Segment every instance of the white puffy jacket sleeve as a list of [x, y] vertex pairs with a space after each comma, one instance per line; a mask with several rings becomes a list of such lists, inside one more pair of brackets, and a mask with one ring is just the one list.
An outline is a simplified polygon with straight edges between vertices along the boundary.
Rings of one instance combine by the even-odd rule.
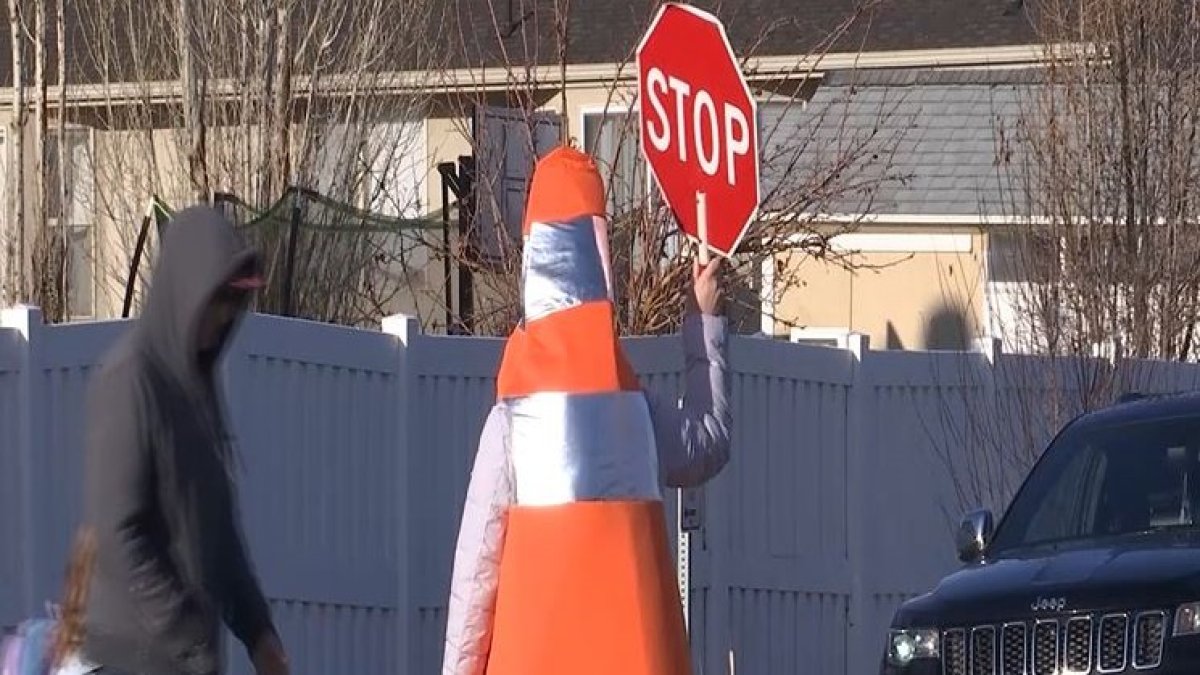
[[691, 315], [685, 318], [682, 335], [685, 360], [685, 393], [682, 401], [648, 394], [659, 456], [660, 481], [667, 487], [676, 488], [696, 487], [716, 476], [729, 461], [731, 441], [731, 414], [727, 357], [727, 334], [725, 318], [717, 316]]
[[492, 409], [484, 426], [469, 485], [453, 566], [442, 675], [483, 675], [490, 650], [501, 554], [504, 546], [507, 509], [515, 501], [514, 484], [508, 447], [508, 414], [504, 404], [497, 404]]

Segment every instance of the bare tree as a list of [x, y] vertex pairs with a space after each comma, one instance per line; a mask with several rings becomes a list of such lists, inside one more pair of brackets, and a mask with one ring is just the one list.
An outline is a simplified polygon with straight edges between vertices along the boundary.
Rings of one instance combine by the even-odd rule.
[[35, 205], [34, 218], [39, 240], [43, 235], [47, 222], [46, 203], [46, 133], [48, 128], [47, 107], [48, 82], [46, 74], [47, 13], [46, 0], [34, 0], [35, 14], [32, 37], [34, 52], [34, 165], [36, 173], [35, 180]]
[[[55, 172], [57, 194], [52, 196], [61, 209], [66, 209], [70, 200], [68, 177], [69, 145], [64, 141], [67, 137], [67, 60], [69, 56], [66, 45], [66, 15], [65, 0], [57, 0], [55, 33], [57, 40], [58, 83], [56, 145], [56, 162], [52, 165]], [[64, 309], [68, 306], [71, 292], [70, 281], [73, 277], [70, 273], [69, 266], [78, 262], [70, 261], [66, 253], [67, 242], [60, 227], [58, 235], [53, 241], [57, 243], [61, 256], [61, 264], [55, 268], [60, 282], [56, 286], [59, 290], [59, 298]]]
[[[259, 300], [261, 309], [344, 323], [368, 323], [387, 311], [401, 289], [395, 273], [412, 246], [406, 227], [419, 225], [423, 199], [418, 188], [427, 166], [413, 153], [423, 142], [421, 125], [430, 99], [421, 73], [440, 72], [440, 2], [367, 0], [223, 0], [183, 1], [81, 0], [76, 4], [88, 53], [81, 69], [96, 81], [100, 99], [90, 122], [99, 132], [92, 162], [96, 176], [96, 206], [102, 218], [116, 225], [122, 241], [108, 243], [104, 249], [131, 252], [147, 200], [156, 195], [175, 205], [211, 199], [228, 202], [267, 254], [269, 287]], [[110, 284], [124, 288], [129, 255], [106, 266]]]
[[[66, 17], [65, 0], [57, 0], [56, 7], [56, 22], [55, 35], [57, 39], [58, 88], [57, 107], [57, 138], [62, 139], [66, 137], [67, 107], [67, 62], [68, 56], [66, 44]], [[57, 171], [58, 193], [59, 204], [66, 204], [68, 193], [66, 166], [67, 162], [67, 145], [60, 142], [57, 145], [58, 154]]]
[[203, 103], [202, 81], [196, 51], [198, 27], [195, 14], [200, 8], [190, 0], [178, 0], [176, 28], [184, 126], [187, 142], [185, 156], [192, 199], [199, 202], [208, 200], [211, 194], [205, 157], [205, 123], [201, 107]]
[[1030, 346], [1051, 354], [1173, 360], [1194, 359], [1194, 329], [1200, 316], [1200, 268], [1194, 263], [1200, 253], [1197, 136], [1200, 125], [1196, 112], [1200, 99], [1200, 11], [1194, 4], [1160, 0], [1134, 3], [1124, 0], [1041, 0], [1038, 25], [1046, 45], [1074, 45], [1050, 51], [1042, 85], [1028, 87], [1024, 109], [1015, 128], [1004, 130], [1003, 170], [1010, 187], [1015, 255], [1024, 283], [1014, 284], [1012, 298]]
[[[455, 40], [465, 62], [478, 61], [481, 40], [495, 46], [489, 57], [499, 61], [507, 89], [501, 101], [482, 78], [470, 83], [455, 101], [461, 134], [473, 144], [478, 180], [474, 203], [459, 205], [469, 210], [470, 231], [446, 241], [431, 235], [428, 246], [465, 273], [475, 291], [469, 317], [447, 297], [439, 298], [457, 312], [462, 329], [481, 334], [504, 334], [520, 315], [518, 286], [520, 269], [519, 206], [504, 201], [516, 189], [509, 177], [497, 177], [498, 161], [478, 115], [498, 104], [523, 115], [521, 137], [530, 160], [544, 150], [547, 110], [552, 104], [563, 111], [558, 135], [575, 144], [599, 159], [608, 185], [611, 221], [610, 232], [620, 329], [627, 334], [661, 334], [678, 328], [680, 290], [690, 277], [690, 247], [679, 234], [669, 209], [657, 195], [640, 154], [634, 88], [626, 76], [633, 71], [633, 44], [617, 66], [618, 76], [606, 84], [606, 117], [597, 129], [571, 129], [567, 115], [570, 2], [557, 0], [550, 15], [521, 3], [480, 2], [489, 28], [482, 37], [461, 29]], [[839, 101], [817, 110], [801, 110], [817, 84], [813, 64], [869, 21], [879, 2], [858, 3], [852, 13], [826, 33], [814, 35], [807, 58], [797, 57], [796, 67], [764, 94], [772, 111], [760, 130], [763, 171], [769, 178], [759, 218], [729, 269], [730, 287], [742, 289], [733, 296], [734, 313], [758, 321], [764, 293], [780, 295], [802, 283], [802, 267], [807, 264], [831, 264], [854, 268], [859, 264], [830, 245], [831, 238], [854, 229], [868, 215], [876, 189], [900, 178], [891, 160], [900, 136], [884, 132], [831, 139], [818, 137], [821, 125], [834, 126], [850, 101]], [[823, 219], [829, 205], [852, 194], [864, 208], [858, 219], [834, 225]], [[741, 55], [747, 61], [760, 54], [763, 43], [788, 23], [756, 21], [762, 32]], [[761, 272], [767, 260], [779, 269], [772, 288], [761, 289]], [[881, 121], [894, 113], [894, 102], [879, 109]], [[558, 76], [535, 66], [554, 62]]]
[[[49, 73], [51, 69], [47, 49], [50, 39], [47, 0], [35, 0], [35, 18], [31, 39], [34, 52], [34, 193], [32, 225], [35, 229], [29, 263], [31, 270], [29, 299], [41, 308], [46, 319], [55, 323], [69, 319], [68, 259], [61, 212], [66, 202], [59, 199], [66, 183], [58, 166], [61, 162], [62, 134], [60, 130], [54, 137], [56, 150], [54, 158], [47, 154], [51, 138], [49, 134]], [[63, 72], [64, 51], [60, 48], [56, 54], [59, 75]], [[56, 183], [55, 194], [51, 194], [49, 183], [52, 177]], [[64, 112], [60, 107], [59, 115], [60, 123]]]
[[1077, 414], [1110, 404], [1124, 392], [1164, 393], [1196, 385], [1195, 381], [1165, 377], [1162, 362], [1196, 361], [1195, 327], [1200, 315], [1200, 215], [1197, 134], [1200, 129], [1200, 11], [1195, 4], [1165, 0], [1041, 0], [1030, 9], [1045, 48], [1046, 65], [1022, 86], [1017, 119], [1000, 120], [997, 130], [996, 179], [1005, 197], [997, 223], [989, 225], [992, 311], [1003, 317], [993, 329], [1008, 349], [1026, 353], [1002, 358], [997, 369], [985, 373], [967, 361], [957, 376], [962, 389], [946, 398], [941, 419], [934, 421], [939, 455], [948, 466], [958, 463], [959, 507], [1006, 504], [1019, 478], [1039, 456], [1051, 434]]
[[[80, 0], [73, 5], [82, 51], [67, 75], [89, 84], [79, 120], [96, 131], [88, 159], [96, 190], [85, 198], [104, 226], [102, 279], [111, 289], [124, 290], [140, 221], [152, 196], [176, 205], [210, 197], [231, 205], [267, 254], [269, 283], [260, 308], [344, 323], [371, 323], [403, 293], [444, 301], [440, 292], [412, 282], [422, 249], [469, 270], [477, 302], [474, 329], [484, 333], [505, 332], [516, 317], [520, 238], [497, 237], [497, 250], [481, 256], [477, 243], [483, 221], [509, 222], [494, 186], [478, 191], [470, 209], [476, 231], [449, 241], [421, 234], [427, 210], [416, 190], [397, 189], [399, 173], [424, 174], [428, 167], [410, 157], [421, 131], [409, 122], [425, 118], [433, 89], [441, 84], [460, 91], [439, 103], [455, 109], [465, 137], [475, 109], [497, 102], [495, 89], [447, 68], [443, 43], [456, 42], [457, 63], [475, 64], [467, 34], [444, 35], [440, 31], [463, 23], [443, 20], [444, 3], [428, 0], [398, 3], [381, 0], [205, 0], [199, 1]], [[773, 293], [800, 282], [792, 259], [853, 266], [827, 243], [858, 223], [831, 226], [819, 220], [823, 205], [851, 192], [868, 204], [875, 188], [893, 179], [889, 160], [898, 138], [881, 135], [843, 139], [815, 165], [810, 159], [821, 120], [836, 119], [836, 105], [797, 123], [785, 110], [801, 104], [812, 90], [813, 72], [797, 66], [774, 95], [784, 110], [761, 135], [787, 137], [770, 145], [762, 160], [778, 175], [764, 201], [764, 214], [738, 258], [733, 282], [745, 290], [735, 301], [748, 314], [758, 315], [760, 269], [765, 261], [780, 262]], [[625, 195], [612, 204], [622, 330], [650, 334], [670, 330], [678, 319], [678, 290], [687, 277], [687, 245], [678, 238], [669, 212], [653, 194], [636, 150], [619, 149], [603, 158], [611, 187], [625, 182]], [[552, 17], [523, 3], [485, 3], [501, 52], [507, 88], [500, 96], [527, 117], [532, 149], [547, 88], [537, 64], [557, 59], [559, 101], [564, 111], [573, 3], [556, 0]], [[826, 35], [815, 36], [811, 56], [820, 57], [871, 16], [879, 0], [863, 3]], [[609, 101], [630, 109], [628, 81], [611, 81]], [[636, 124], [629, 114], [611, 132], [636, 144]], [[560, 133], [570, 139], [587, 133], [563, 124]], [[743, 55], [751, 58], [776, 22]], [[78, 158], [62, 155], [61, 170], [72, 169]]]
[[12, 105], [13, 113], [9, 126], [6, 219], [6, 259], [5, 300], [10, 303], [18, 301], [27, 296], [26, 274], [26, 230], [24, 210], [24, 166], [25, 162], [23, 130], [25, 123], [25, 100], [24, 63], [25, 43], [20, 0], [8, 0], [10, 43], [13, 73], [12, 90]]

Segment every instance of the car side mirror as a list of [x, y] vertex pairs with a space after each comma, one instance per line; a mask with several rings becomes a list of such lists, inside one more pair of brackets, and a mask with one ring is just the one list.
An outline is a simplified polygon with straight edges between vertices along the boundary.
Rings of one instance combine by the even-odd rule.
[[978, 561], [982, 556], [986, 546], [989, 542], [993, 533], [994, 523], [992, 514], [989, 510], [983, 509], [968, 513], [961, 522], [956, 538], [956, 544], [959, 560], [966, 563]]

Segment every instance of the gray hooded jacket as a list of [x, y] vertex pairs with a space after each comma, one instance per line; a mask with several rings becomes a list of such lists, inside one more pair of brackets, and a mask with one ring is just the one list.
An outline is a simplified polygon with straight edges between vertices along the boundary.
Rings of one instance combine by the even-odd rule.
[[238, 524], [230, 449], [212, 369], [220, 348], [204, 353], [197, 344], [201, 316], [214, 295], [238, 273], [258, 265], [258, 257], [219, 212], [208, 208], [191, 208], [177, 214], [165, 236], [145, 310], [136, 327], [116, 346], [90, 384], [86, 435], [84, 521], [95, 532], [97, 551], [85, 619], [84, 654], [87, 660], [139, 675], [191, 674], [210, 675], [219, 671], [219, 638], [222, 619], [249, 649], [272, 628], [268, 607], [249, 562]]

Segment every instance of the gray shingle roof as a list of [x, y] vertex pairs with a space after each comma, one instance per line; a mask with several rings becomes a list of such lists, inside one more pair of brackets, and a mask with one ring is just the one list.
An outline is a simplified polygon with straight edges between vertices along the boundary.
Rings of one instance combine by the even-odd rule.
[[[1027, 10], [1013, 11], [1014, 0], [884, 0], [835, 43], [827, 46], [833, 51], [866, 51], [1014, 45], [1037, 43]], [[429, 40], [449, 49], [449, 64], [458, 67], [558, 63], [554, 0], [432, 0], [438, 19]], [[862, 0], [696, 0], [694, 4], [716, 12], [726, 25], [735, 49], [742, 55], [803, 55], [814, 51], [857, 7], [875, 6]], [[170, 43], [175, 38], [169, 26], [144, 26], [152, 5], [172, 16], [174, 0], [78, 0], [65, 3], [69, 77], [71, 82], [99, 82], [99, 64], [95, 62], [95, 40], [111, 41], [117, 49], [114, 78], [122, 79], [129, 51], [151, 39], [160, 51], [142, 57], [155, 59], [163, 77], [174, 77]], [[658, 0], [575, 0], [569, 3], [567, 58], [572, 63], [620, 62], [629, 59], [658, 5]], [[12, 82], [12, 64], [7, 7], [0, 14], [0, 87]], [[321, 0], [305, 0], [297, 5], [298, 23]], [[32, 76], [32, 48], [26, 44], [26, 79]], [[401, 71], [407, 67], [401, 44], [393, 68]], [[48, 46], [51, 58], [56, 48], [52, 21]], [[135, 41], [125, 32], [128, 26], [143, 32]], [[99, 7], [107, 12], [108, 20], [98, 19]], [[108, 30], [110, 19], [118, 29]]]
[[[834, 44], [829, 45], [830, 51], [868, 51], [998, 46], [1038, 43], [1031, 26], [1030, 13], [1019, 0], [882, 0], [878, 5], [864, 0], [694, 0], [690, 3], [713, 12], [724, 22], [735, 50], [741, 55], [751, 51], [760, 55], [804, 55], [818, 49], [818, 45], [859, 8], [872, 8]], [[543, 63], [557, 62], [553, 0], [458, 0], [455, 4], [455, 35], [464, 45], [468, 63], [501, 63], [501, 45], [513, 60], [525, 59]], [[629, 59], [659, 4], [658, 0], [575, 0], [570, 3], [568, 57], [572, 63], [618, 62]], [[505, 39], [497, 39], [497, 24], [503, 33], [524, 17], [523, 30], [513, 29]]]
[[[902, 70], [835, 74], [827, 79], [804, 110], [793, 106], [786, 114], [771, 116], [768, 105], [761, 133], [766, 137], [777, 122], [776, 143], [805, 146], [799, 154], [799, 185], [811, 185], [813, 176], [824, 175], [849, 156], [856, 158], [815, 208], [825, 213], [897, 215], [971, 215], [1007, 213], [1015, 195], [1011, 187], [1019, 183], [1013, 166], [1002, 161], [1009, 147], [1001, 141], [1003, 129], [1013, 129], [1030, 86], [1037, 86], [1037, 71], [964, 71], [950, 72]], [[772, 152], [769, 146], [764, 152], [764, 192], [778, 184], [789, 155], [787, 150]], [[766, 208], [787, 208], [796, 195], [778, 194], [767, 199]]]

